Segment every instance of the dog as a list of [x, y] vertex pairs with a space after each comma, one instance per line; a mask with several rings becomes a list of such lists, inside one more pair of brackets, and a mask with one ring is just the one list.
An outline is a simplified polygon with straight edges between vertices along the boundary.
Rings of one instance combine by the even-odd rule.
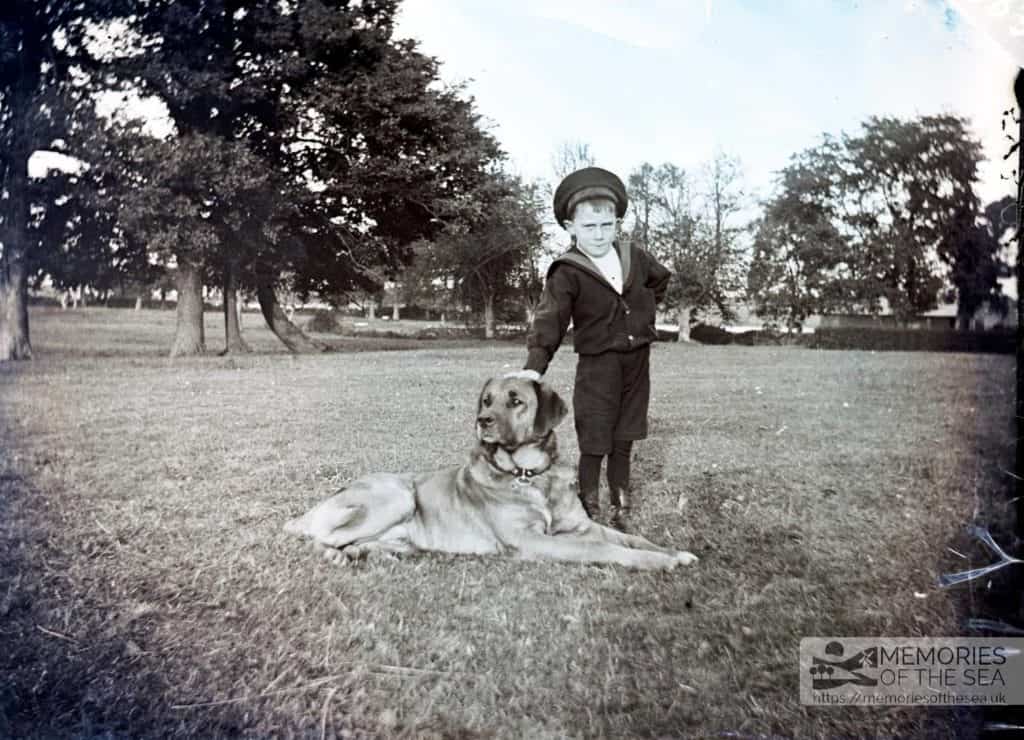
[[669, 570], [698, 561], [692, 553], [659, 546], [640, 536], [624, 533], [590, 520], [578, 498], [575, 470], [559, 461], [555, 429], [568, 412], [565, 402], [548, 385], [512, 374], [487, 380], [479, 396], [475, 426], [477, 442], [465, 464], [425, 473], [373, 474], [360, 478], [304, 514], [285, 523], [287, 533], [311, 537], [329, 558], [341, 562], [379, 553], [400, 554], [427, 551], [482, 555], [499, 554], [523, 559], [621, 565], [632, 569]]

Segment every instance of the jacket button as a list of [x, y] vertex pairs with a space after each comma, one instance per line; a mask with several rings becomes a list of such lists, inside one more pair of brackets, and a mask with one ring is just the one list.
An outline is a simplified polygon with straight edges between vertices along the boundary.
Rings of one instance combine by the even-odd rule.
[[628, 335], [628, 340], [631, 342], [635, 341], [634, 340], [634, 336], [632, 335]]

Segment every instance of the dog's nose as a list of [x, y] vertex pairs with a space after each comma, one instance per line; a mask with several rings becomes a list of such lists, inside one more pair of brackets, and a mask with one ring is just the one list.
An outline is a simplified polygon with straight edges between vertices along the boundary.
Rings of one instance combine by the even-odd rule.
[[477, 418], [478, 424], [482, 427], [487, 427], [494, 423], [494, 417], [489, 415], [482, 415]]

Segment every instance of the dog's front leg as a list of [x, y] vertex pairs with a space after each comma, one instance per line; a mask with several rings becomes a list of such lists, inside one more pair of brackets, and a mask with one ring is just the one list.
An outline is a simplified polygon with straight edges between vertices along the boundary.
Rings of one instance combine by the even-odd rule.
[[546, 559], [570, 562], [615, 564], [630, 568], [646, 570], [671, 570], [681, 565], [689, 565], [697, 560], [691, 553], [674, 553], [632, 548], [570, 534], [553, 536], [531, 531], [520, 535], [512, 544], [521, 559]]
[[690, 564], [697, 561], [697, 557], [691, 553], [657, 545], [643, 536], [625, 533], [613, 528], [596, 523], [591, 526], [591, 531], [605, 541], [629, 548], [652, 551], [679, 557], [685, 560], [684, 564]]

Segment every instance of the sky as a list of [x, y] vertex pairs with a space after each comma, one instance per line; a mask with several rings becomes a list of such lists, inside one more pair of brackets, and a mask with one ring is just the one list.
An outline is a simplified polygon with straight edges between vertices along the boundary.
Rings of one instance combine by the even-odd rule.
[[669, 162], [692, 169], [721, 151], [741, 159], [748, 190], [756, 197], [770, 196], [774, 175], [794, 153], [819, 143], [823, 134], [853, 133], [869, 115], [909, 117], [950, 112], [967, 117], [987, 156], [978, 190], [986, 202], [1014, 192], [1009, 176], [1001, 113], [1014, 105], [1011, 83], [1024, 57], [1024, 0], [547, 0], [403, 0], [396, 35], [419, 40], [421, 50], [440, 59], [443, 81], [466, 84], [488, 126], [510, 157], [510, 169], [529, 179], [553, 179], [552, 155], [564, 141], [586, 143], [599, 164], [625, 177], [642, 162]]

